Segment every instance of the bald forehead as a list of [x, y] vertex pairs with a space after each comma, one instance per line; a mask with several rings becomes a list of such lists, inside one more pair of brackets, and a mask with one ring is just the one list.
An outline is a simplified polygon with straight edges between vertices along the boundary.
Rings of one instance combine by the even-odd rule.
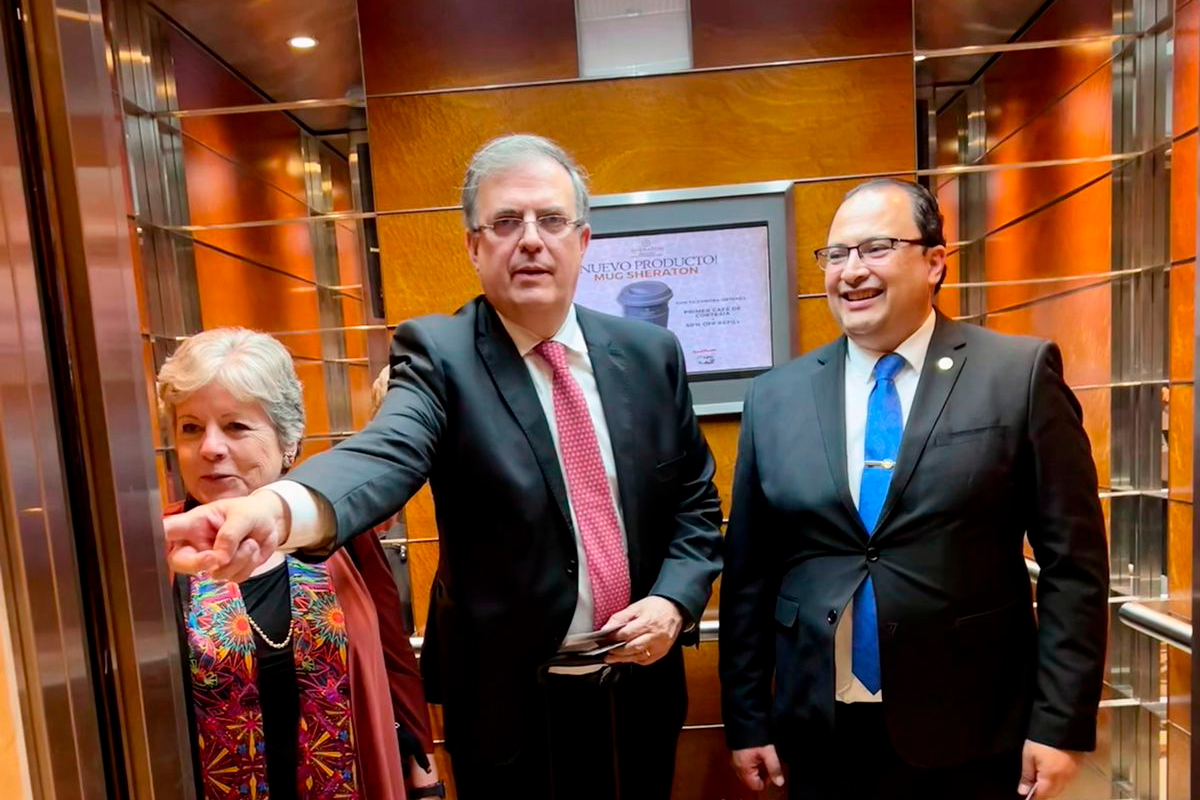
[[836, 213], [829, 230], [828, 244], [856, 244], [863, 239], [878, 236], [901, 238], [918, 238], [919, 234], [909, 194], [901, 188], [892, 186], [883, 186], [861, 190], [845, 200]]

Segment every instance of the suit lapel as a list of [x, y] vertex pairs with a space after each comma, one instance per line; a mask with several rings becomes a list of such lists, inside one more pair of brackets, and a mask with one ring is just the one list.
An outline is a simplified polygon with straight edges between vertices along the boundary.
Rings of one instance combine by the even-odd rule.
[[811, 379], [820, 430], [831, 475], [838, 493], [852, 520], [857, 523], [856, 532], [864, 541], [867, 537], [867, 532], [863, 526], [849, 488], [846, 443], [845, 404], [845, 362], [846, 345], [844, 335], [826, 348], [818, 358], [820, 366]]
[[649, 477], [636, 474], [638, 465], [634, 454], [640, 451], [634, 431], [633, 390], [625, 355], [619, 345], [612, 341], [601, 321], [590, 311], [577, 305], [576, 310], [578, 321], [586, 342], [611, 442], [617, 475], [619, 497], [626, 536], [632, 586], [638, 586], [638, 509], [636, 487], [645, 485]]
[[941, 415], [966, 361], [966, 340], [961, 329], [962, 323], [955, 323], [938, 312], [937, 318], [908, 420], [905, 426], [897, 459], [896, 469], [876, 527], [879, 534], [884, 534], [888, 518], [906, 487], [925, 449], [932, 431]]
[[476, 325], [476, 347], [502, 397], [524, 431], [549, 488], [570, 531], [572, 529], [565, 482], [560, 469], [557, 455], [547, 421], [525, 364], [511, 339], [489, 303], [481, 300]]

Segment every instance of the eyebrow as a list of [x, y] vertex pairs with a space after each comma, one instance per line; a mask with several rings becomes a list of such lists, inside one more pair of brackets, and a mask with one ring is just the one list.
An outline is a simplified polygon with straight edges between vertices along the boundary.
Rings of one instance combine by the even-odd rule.
[[[903, 240], [910, 237], [901, 236], [886, 234], [873, 234], [859, 240], [858, 244], [862, 244], [873, 240], [884, 239], [892, 239]], [[826, 245], [825, 247], [850, 247], [858, 245], [851, 245], [839, 242], [835, 242]]]
[[[562, 206], [555, 205], [533, 210], [535, 216], [560, 215], [567, 216], [565, 209]], [[498, 210], [492, 215], [492, 219], [504, 217], [523, 217], [526, 209], [504, 208]]]
[[[223, 423], [232, 420], [251, 422], [250, 418], [243, 414], [236, 412], [226, 412], [217, 417], [218, 421]], [[179, 422], [186, 420], [197, 422], [201, 422], [200, 418], [194, 414], [190, 413], [177, 414], [176, 421]]]

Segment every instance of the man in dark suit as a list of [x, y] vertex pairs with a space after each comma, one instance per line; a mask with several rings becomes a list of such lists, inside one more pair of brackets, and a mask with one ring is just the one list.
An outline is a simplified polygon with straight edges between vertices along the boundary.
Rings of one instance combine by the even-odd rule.
[[[752, 790], [783, 781], [779, 761], [789, 764], [791, 798], [1014, 798], [1036, 787], [1038, 800], [1059, 794], [1094, 743], [1106, 642], [1107, 550], [1096, 476], [1078, 402], [1063, 381], [1060, 352], [1053, 343], [957, 323], [934, 311], [932, 301], [945, 273], [945, 239], [935, 197], [916, 184], [886, 178], [851, 189], [832, 222], [826, 247], [816, 251], [832, 312], [846, 335], [754, 381], [745, 401], [722, 586], [720, 656], [724, 719], [735, 770]], [[1026, 535], [1041, 568], [1035, 616], [1023, 547]]]
[[[692, 410], [682, 352], [674, 336], [660, 327], [580, 309], [571, 303], [589, 236], [587, 190], [577, 167], [560, 147], [538, 136], [509, 136], [490, 141], [475, 154], [465, 176], [463, 199], [468, 253], [480, 277], [484, 293], [452, 315], [411, 319], [398, 327], [391, 347], [391, 384], [378, 415], [360, 434], [294, 468], [285, 480], [238, 502], [213, 504], [168, 527], [174, 567], [237, 580], [276, 547], [319, 556], [398, 510], [429, 478], [436, 503], [441, 550], [422, 660], [430, 700], [442, 703], [459, 796], [464, 800], [494, 796], [527, 798], [613, 796], [603, 773], [556, 769], [550, 788], [548, 752], [590, 763], [571, 737], [591, 737], [587, 750], [599, 753], [616, 741], [624, 797], [666, 798], [671, 790], [675, 745], [687, 706], [679, 634], [699, 619], [721, 564], [720, 505], [713, 482], [714, 462]], [[621, 670], [612, 686], [612, 709], [583, 676], [542, 675], [552, 697], [545, 702], [538, 667], [554, 655], [565, 635], [611, 630], [625, 644], [606, 657]]]

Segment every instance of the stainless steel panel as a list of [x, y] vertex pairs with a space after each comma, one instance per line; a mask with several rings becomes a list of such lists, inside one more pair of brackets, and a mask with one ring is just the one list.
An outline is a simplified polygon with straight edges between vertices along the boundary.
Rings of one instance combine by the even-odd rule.
[[[1133, 45], [1116, 50], [1112, 64], [1112, 148], [1144, 151], [1143, 155], [1113, 167], [1111, 270], [1136, 270], [1113, 282], [1111, 308], [1112, 415], [1111, 486], [1120, 492], [1109, 501], [1114, 589], [1135, 596], [1158, 596], [1166, 569], [1163, 539], [1166, 527], [1166, 500], [1162, 495], [1162, 400], [1156, 381], [1167, 380], [1167, 362], [1169, 189], [1163, 151], [1152, 146], [1167, 137], [1165, 106], [1171, 95], [1167, 43], [1171, 32], [1159, 22], [1170, 20], [1171, 6], [1157, 0], [1117, 0], [1113, 7], [1116, 34], [1145, 33]], [[1119, 709], [1114, 716], [1114, 782], [1140, 798], [1159, 798], [1162, 793], [1159, 744], [1164, 722], [1160, 713], [1163, 679], [1163, 646], [1158, 640], [1120, 624], [1111, 630], [1110, 680], [1141, 701], [1139, 708]]]
[[71, 488], [88, 494], [90, 517], [73, 519], [80, 548], [88, 548], [92, 573], [82, 572], [95, 593], [87, 601], [104, 604], [93, 645], [101, 649], [105, 673], [94, 676], [112, 708], [115, 792], [124, 798], [189, 798], [193, 791], [177, 632], [163, 555], [159, 500], [150, 425], [124, 184], [125, 156], [100, 0], [36, 0], [28, 5], [27, 20], [32, 39], [44, 170], [52, 192], [49, 219], [58, 246], [54, 266], [64, 302], [67, 357], [71, 360], [70, 384], [59, 389], [70, 398], [86, 467], [86, 485]]
[[[9, 78], [6, 69], [0, 77], [0, 406], [0, 560], [13, 645], [31, 781], [35, 797], [100, 798], [105, 796], [103, 763], [81, 605], [59, 441], [60, 435], [46, 347], [38, 274], [32, 247]], [[0, 57], [6, 46], [0, 40]]]

